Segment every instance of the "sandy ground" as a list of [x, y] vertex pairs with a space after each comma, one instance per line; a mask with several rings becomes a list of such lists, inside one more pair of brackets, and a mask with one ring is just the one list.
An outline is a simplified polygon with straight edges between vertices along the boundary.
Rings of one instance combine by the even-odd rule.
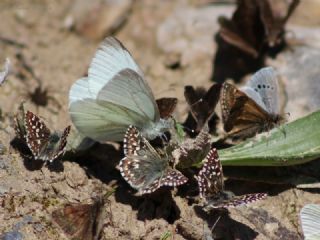
[[[0, 159], [0, 233], [17, 230], [27, 239], [65, 239], [60, 229], [52, 223], [51, 212], [67, 202], [89, 202], [93, 195], [108, 191], [114, 185], [118, 186], [116, 191], [110, 198], [104, 209], [108, 212], [103, 230], [102, 239], [160, 239], [166, 233], [170, 233], [170, 239], [303, 239], [299, 219], [299, 210], [307, 203], [319, 203], [319, 189], [299, 189], [287, 184], [270, 184], [247, 181], [227, 180], [226, 187], [238, 194], [267, 191], [270, 196], [265, 200], [249, 206], [231, 210], [229, 215], [224, 212], [205, 213], [194, 205], [190, 198], [197, 190], [194, 180], [177, 190], [171, 191], [164, 189], [147, 197], [137, 197], [115, 168], [122, 156], [117, 145], [97, 145], [90, 153], [78, 158], [67, 158], [61, 163], [51, 169], [44, 166], [40, 169], [29, 165], [10, 144], [15, 135], [12, 126], [12, 118], [22, 100], [26, 100], [26, 107], [41, 116], [52, 129], [61, 129], [71, 123], [68, 112], [68, 92], [74, 81], [85, 74], [89, 63], [100, 40], [91, 40], [67, 28], [68, 23], [67, 18], [72, 11], [73, 1], [51, 0], [0, 1], [0, 37], [15, 40], [14, 45], [0, 40], [0, 64], [9, 56], [13, 65], [13, 73], [0, 90], [1, 124], [0, 139], [5, 149]], [[165, 1], [139, 0], [130, 4], [130, 10], [125, 11], [127, 19], [115, 33], [130, 51], [145, 73], [156, 98], [173, 96], [179, 99], [176, 115], [178, 120], [184, 121], [188, 111], [183, 95], [184, 86], [189, 85], [209, 87], [213, 56], [215, 49], [213, 38], [209, 33], [217, 30], [217, 23], [213, 22], [210, 31], [202, 30], [201, 22], [194, 29], [187, 26], [185, 32], [176, 27], [176, 32], [190, 41], [183, 53], [182, 67], [175, 69], [165, 67], [171, 57], [178, 53], [171, 52], [169, 44], [175, 40], [159, 41], [159, 27], [175, 13], [187, 8], [191, 15], [186, 15], [186, 21], [194, 16], [191, 9], [198, 9], [196, 1]], [[315, 9], [311, 2], [311, 6], [301, 5], [291, 21], [292, 24], [311, 27], [318, 26], [313, 18], [305, 18], [303, 14], [305, 8]], [[47, 92], [48, 100], [37, 104], [31, 99], [37, 87]], [[301, 169], [308, 169], [317, 164], [302, 166], [283, 170], [270, 169], [276, 175], [280, 173], [300, 174]], [[287, 52], [271, 62], [274, 65], [284, 69]], [[21, 55], [34, 72], [34, 76], [24, 72], [21, 66]], [[231, 4], [217, 10], [217, 14], [223, 12], [230, 16], [234, 8]], [[255, 168], [227, 168], [225, 173], [240, 171], [255, 171]], [[294, 116], [300, 117], [313, 109], [305, 109], [302, 105], [301, 111], [297, 110]], [[218, 223], [213, 229], [211, 238], [210, 229], [220, 216]], [[310, 174], [319, 180], [319, 172]], [[205, 51], [197, 46], [208, 47]], [[311, 13], [318, 16], [315, 10]], [[304, 102], [304, 98], [296, 100]]]

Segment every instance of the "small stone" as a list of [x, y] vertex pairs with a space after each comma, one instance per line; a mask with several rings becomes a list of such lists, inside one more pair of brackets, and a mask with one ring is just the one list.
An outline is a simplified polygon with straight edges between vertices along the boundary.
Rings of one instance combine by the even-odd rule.
[[131, 9], [133, 1], [131, 0], [95, 0], [91, 1], [83, 0], [78, 0], [74, 2], [74, 3], [70, 12], [66, 18], [64, 22], [65, 27], [69, 28], [74, 28], [75, 31], [89, 39], [94, 40], [99, 40], [114, 32], [123, 25], [127, 18]]
[[208, 6], [199, 8], [187, 7], [180, 8], [171, 14], [159, 27], [157, 31], [157, 41], [159, 48], [167, 54], [180, 56], [180, 65], [183, 67], [196, 62], [204, 58], [210, 60], [212, 57], [215, 49], [213, 37], [220, 27], [217, 21], [218, 17], [222, 15], [227, 16], [231, 16], [234, 8], [233, 6]]
[[21, 240], [23, 239], [23, 235], [20, 232], [14, 231], [10, 232], [7, 232], [1, 235], [0, 238], [2, 240]]

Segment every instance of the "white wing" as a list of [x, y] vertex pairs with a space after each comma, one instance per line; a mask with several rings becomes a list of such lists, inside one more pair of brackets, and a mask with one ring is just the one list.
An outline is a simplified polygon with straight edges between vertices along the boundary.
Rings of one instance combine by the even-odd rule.
[[[107, 84], [100, 91], [97, 96], [97, 101], [103, 101], [112, 103], [119, 106], [127, 108], [129, 110], [134, 112], [147, 120], [155, 122], [159, 121], [159, 112], [153, 95], [149, 88], [145, 83], [141, 76], [134, 71], [130, 69], [125, 69], [120, 72]], [[142, 125], [143, 123], [139, 124]]]
[[301, 222], [304, 235], [306, 240], [319, 240], [320, 238], [320, 205], [316, 204], [307, 204], [307, 205], [303, 207], [300, 213]]
[[252, 99], [266, 111], [268, 111], [267, 108], [262, 100], [261, 95], [252, 88], [251, 87], [243, 86], [245, 87], [241, 87], [240, 90], [244, 92], [245, 94], [246, 92], [246, 95]]
[[73, 84], [70, 90], [69, 97], [69, 111], [73, 124], [75, 125], [79, 132], [97, 141], [121, 141], [127, 128], [131, 124], [135, 124], [137, 127], [142, 128], [143, 124], [147, 124], [149, 120], [145, 117], [117, 104], [109, 103], [102, 99], [98, 102], [94, 99], [89, 91], [87, 78], [81, 78]]
[[77, 101], [83, 100], [88, 98], [92, 98], [92, 96], [89, 91], [88, 78], [82, 78], [78, 80], [72, 85], [72, 86], [69, 92], [69, 108], [71, 104]]
[[278, 79], [277, 75], [275, 71], [272, 67], [265, 67], [267, 68], [263, 68], [254, 74], [249, 81], [246, 86], [251, 88], [255, 91], [260, 95], [261, 99], [264, 104], [268, 113], [279, 114], [279, 103], [278, 96], [279, 98], [278, 87]]
[[69, 112], [73, 123], [79, 131], [86, 136], [91, 138], [97, 141], [122, 141], [126, 130], [128, 126], [132, 124], [137, 126], [139, 129], [143, 128], [140, 123], [148, 124], [146, 119], [132, 111], [114, 104], [102, 101], [98, 103], [94, 100], [90, 98], [78, 101], [72, 103], [69, 108]]
[[161, 135], [161, 124], [156, 125], [160, 121], [159, 111], [152, 92], [146, 81], [144, 80], [142, 72], [132, 58], [130, 54], [122, 45], [119, 41], [114, 38], [106, 38], [98, 50], [90, 66], [88, 78], [79, 79], [72, 87], [69, 94], [69, 112], [73, 122], [79, 132], [97, 141], [118, 141], [122, 140], [125, 132], [129, 125], [133, 125], [137, 127], [150, 137], [154, 138], [154, 135]]
[[90, 91], [95, 97], [105, 85], [114, 78], [117, 73], [124, 69], [131, 69], [139, 74], [143, 78], [143, 74], [139, 67], [135, 62], [126, 48], [116, 39], [112, 37], [107, 37], [102, 43], [96, 53], [90, 65], [88, 73], [89, 85]]

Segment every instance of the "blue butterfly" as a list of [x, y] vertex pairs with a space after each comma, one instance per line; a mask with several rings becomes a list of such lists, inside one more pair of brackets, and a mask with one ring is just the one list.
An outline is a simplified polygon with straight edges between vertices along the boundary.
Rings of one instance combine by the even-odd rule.
[[126, 48], [116, 39], [112, 37], [108, 37], [102, 42], [93, 59], [89, 68], [88, 77], [81, 78], [73, 84], [69, 94], [69, 111], [72, 120], [79, 132], [97, 141], [121, 141], [129, 125], [134, 125], [141, 131], [142, 135], [148, 139], [154, 139], [173, 127], [173, 122], [171, 118], [164, 119], [160, 117], [159, 109], [156, 102], [153, 94], [140, 68], [135, 62]]

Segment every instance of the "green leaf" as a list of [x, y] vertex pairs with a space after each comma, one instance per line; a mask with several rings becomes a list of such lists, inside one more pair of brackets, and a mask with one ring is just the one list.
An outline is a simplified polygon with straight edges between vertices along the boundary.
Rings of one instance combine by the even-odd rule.
[[172, 235], [173, 234], [169, 231], [164, 232], [161, 236], [160, 239], [161, 240], [168, 240]]
[[274, 129], [268, 133], [259, 134], [254, 138], [248, 140], [238, 145], [218, 151], [223, 165], [228, 166], [286, 166], [305, 163], [320, 157], [320, 110], [307, 116], [290, 123], [286, 124]]

